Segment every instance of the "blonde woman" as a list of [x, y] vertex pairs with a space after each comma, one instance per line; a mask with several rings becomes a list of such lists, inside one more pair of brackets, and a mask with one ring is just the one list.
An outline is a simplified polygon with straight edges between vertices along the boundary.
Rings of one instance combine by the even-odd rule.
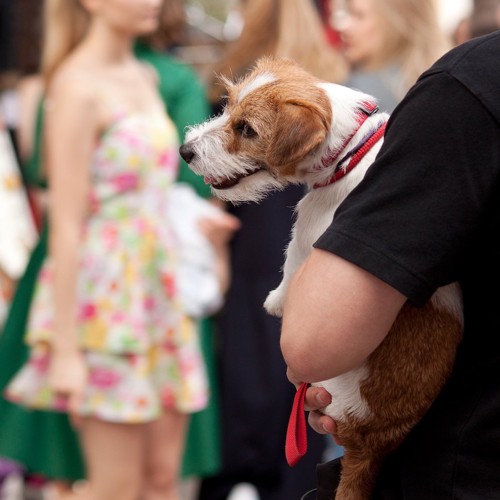
[[8, 398], [27, 407], [68, 412], [76, 424], [83, 447], [89, 483], [89, 500], [179, 500], [178, 476], [189, 413], [205, 408], [208, 396], [205, 370], [193, 321], [179, 308], [175, 279], [175, 242], [162, 214], [166, 193], [178, 174], [178, 133], [166, 112], [156, 88], [156, 74], [133, 55], [134, 38], [151, 33], [157, 28], [162, 0], [46, 0], [45, 39], [42, 70], [47, 91], [44, 118], [44, 164], [49, 183], [49, 253], [39, 274], [28, 322], [27, 341], [31, 349], [30, 358], [7, 387]]
[[416, 81], [419, 75], [429, 67], [451, 47], [451, 41], [439, 25], [436, 0], [346, 0], [340, 27], [344, 53], [352, 68], [350, 75], [345, 84], [371, 94], [379, 99], [380, 107], [386, 111], [391, 112], [408, 90]]

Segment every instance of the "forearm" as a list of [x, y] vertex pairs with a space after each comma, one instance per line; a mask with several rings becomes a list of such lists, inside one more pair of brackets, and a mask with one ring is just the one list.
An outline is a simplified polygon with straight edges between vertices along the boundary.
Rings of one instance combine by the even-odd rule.
[[229, 253], [229, 249], [227, 244], [221, 245], [215, 248], [216, 267], [219, 284], [222, 294], [226, 293], [229, 286], [230, 280], [230, 270]]
[[334, 377], [360, 366], [385, 337], [406, 298], [396, 290], [362, 269], [328, 252], [315, 249], [308, 260], [296, 273], [291, 282], [286, 296], [282, 326], [281, 347], [286, 362], [292, 372], [302, 381], [314, 382]]
[[53, 267], [53, 290], [54, 312], [54, 323], [55, 329], [53, 339], [53, 348], [59, 352], [73, 352], [78, 350], [77, 323], [77, 305], [76, 294], [79, 259], [78, 250], [80, 241], [79, 232], [74, 228], [56, 227], [51, 227], [50, 248], [50, 254]]

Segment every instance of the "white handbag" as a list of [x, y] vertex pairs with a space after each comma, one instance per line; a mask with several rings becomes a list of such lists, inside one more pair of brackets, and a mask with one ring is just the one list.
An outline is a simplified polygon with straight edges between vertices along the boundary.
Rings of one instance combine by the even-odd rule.
[[175, 266], [176, 287], [179, 300], [186, 313], [195, 318], [206, 317], [216, 312], [223, 305], [223, 296], [220, 286], [216, 263], [216, 257], [212, 245], [199, 229], [198, 223], [201, 218], [216, 217], [224, 215], [223, 211], [198, 195], [190, 185], [182, 183], [175, 183], [169, 191], [166, 206], [166, 221], [170, 226], [176, 240], [177, 248], [177, 262]]

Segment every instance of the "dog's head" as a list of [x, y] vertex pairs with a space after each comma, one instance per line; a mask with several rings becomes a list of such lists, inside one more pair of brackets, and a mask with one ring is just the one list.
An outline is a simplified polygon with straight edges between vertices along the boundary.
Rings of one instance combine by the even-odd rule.
[[235, 82], [224, 80], [227, 90], [228, 98], [223, 114], [190, 129], [187, 134], [185, 143], [180, 149], [180, 154], [195, 173], [204, 176], [205, 182], [210, 184], [216, 196], [234, 202], [259, 200], [272, 190], [281, 189], [288, 183], [301, 181], [300, 164], [310, 155], [314, 153], [327, 137], [332, 122], [332, 108], [327, 94], [318, 80], [290, 60], [284, 59], [262, 58], [257, 63], [252, 72], [241, 81]]

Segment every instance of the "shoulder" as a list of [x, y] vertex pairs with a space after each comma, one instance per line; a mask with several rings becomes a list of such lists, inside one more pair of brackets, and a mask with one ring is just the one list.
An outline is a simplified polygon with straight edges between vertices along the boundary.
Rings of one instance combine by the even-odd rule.
[[500, 88], [500, 67], [497, 63], [500, 56], [500, 30], [488, 35], [476, 38], [460, 45], [451, 50], [440, 59], [427, 71], [420, 77], [419, 81], [431, 78], [436, 75], [445, 73], [454, 79], [470, 93], [495, 117], [496, 121], [500, 123], [500, 102], [498, 98], [498, 88]]
[[44, 128], [66, 133], [72, 130], [79, 130], [80, 135], [84, 132], [91, 134], [95, 134], [102, 119], [102, 103], [99, 97], [101, 91], [100, 87], [102, 80], [94, 74], [77, 66], [69, 65], [56, 72], [48, 84], [43, 106]]
[[71, 107], [75, 108], [88, 107], [94, 107], [97, 101], [97, 85], [95, 76], [89, 72], [75, 67], [71, 65], [66, 65], [56, 72], [50, 82], [47, 89], [47, 98], [46, 102], [48, 107], [56, 103], [64, 104], [71, 103]]

